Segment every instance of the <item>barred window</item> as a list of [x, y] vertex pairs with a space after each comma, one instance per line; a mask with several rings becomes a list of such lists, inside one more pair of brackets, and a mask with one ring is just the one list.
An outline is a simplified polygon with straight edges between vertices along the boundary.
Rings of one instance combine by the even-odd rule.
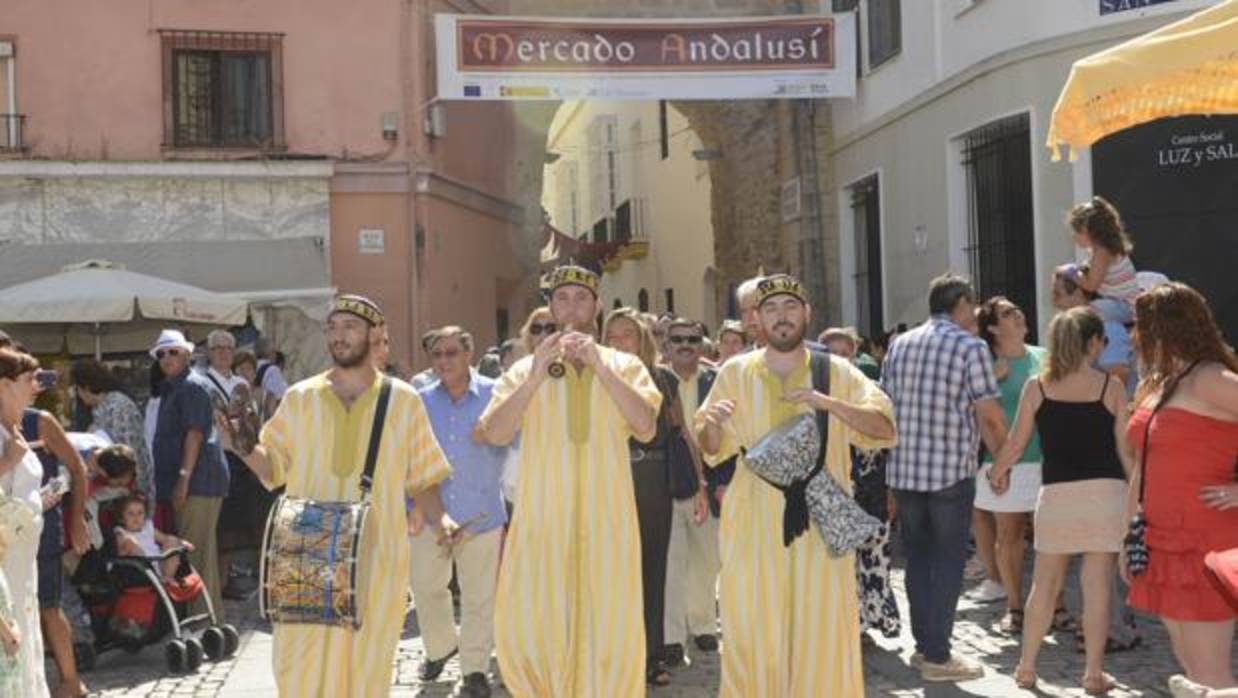
[[181, 31], [163, 30], [165, 117], [165, 145], [180, 148], [206, 147], [283, 148], [282, 97], [282, 34]]
[[968, 198], [968, 256], [972, 280], [981, 299], [1003, 294], [1023, 309], [1033, 343], [1036, 335], [1036, 264], [1034, 246], [1034, 218], [1032, 194], [1030, 119], [1025, 113], [988, 124], [964, 136], [963, 164], [965, 168]]

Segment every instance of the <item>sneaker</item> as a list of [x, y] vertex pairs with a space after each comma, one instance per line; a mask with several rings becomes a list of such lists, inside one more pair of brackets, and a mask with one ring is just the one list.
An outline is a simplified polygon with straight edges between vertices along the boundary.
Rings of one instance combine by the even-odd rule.
[[469, 674], [464, 677], [459, 695], [463, 698], [489, 698], [491, 695], [491, 687], [485, 675], [480, 672], [474, 672]]
[[950, 682], [974, 680], [984, 676], [984, 670], [980, 665], [953, 655], [949, 660], [943, 663], [936, 663], [924, 660], [920, 668], [922, 680], [930, 682]]
[[1168, 681], [1168, 686], [1173, 697], [1176, 698], [1206, 698], [1210, 689], [1207, 687], [1192, 681], [1182, 675], [1174, 675]]
[[986, 579], [968, 594], [969, 599], [978, 603], [990, 603], [1006, 599], [1006, 592], [1001, 583], [990, 579]]

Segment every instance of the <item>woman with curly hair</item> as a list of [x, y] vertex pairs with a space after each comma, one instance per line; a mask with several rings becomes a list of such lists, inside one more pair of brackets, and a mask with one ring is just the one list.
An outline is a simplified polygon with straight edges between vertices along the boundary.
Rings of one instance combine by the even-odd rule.
[[1134, 414], [1128, 426], [1127, 440], [1137, 452], [1135, 473], [1128, 494], [1127, 513], [1132, 516], [1141, 508], [1146, 521], [1147, 569], [1132, 578], [1125, 553], [1120, 567], [1130, 586], [1129, 605], [1159, 616], [1167, 627], [1175, 655], [1185, 672], [1185, 679], [1204, 691], [1184, 691], [1180, 676], [1170, 681], [1177, 695], [1208, 695], [1207, 689], [1235, 688], [1231, 651], [1238, 609], [1209, 576], [1203, 559], [1209, 551], [1238, 547], [1238, 486], [1235, 482], [1235, 464], [1238, 457], [1238, 357], [1224, 340], [1204, 296], [1182, 283], [1167, 283], [1141, 295], [1136, 302], [1135, 342], [1144, 373], [1136, 393]]

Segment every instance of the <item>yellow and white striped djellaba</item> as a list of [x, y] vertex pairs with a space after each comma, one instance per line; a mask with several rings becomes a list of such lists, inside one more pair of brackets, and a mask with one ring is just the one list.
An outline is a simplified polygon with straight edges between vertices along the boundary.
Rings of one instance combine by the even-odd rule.
[[[578, 373], [570, 364], [563, 378], [547, 378], [535, 393], [521, 422], [515, 511], [501, 564], [495, 610], [495, 636], [498, 659], [506, 688], [517, 698], [627, 698], [645, 695], [645, 648], [640, 545], [628, 445], [632, 433], [613, 399], [589, 367]], [[601, 360], [656, 410], [662, 397], [643, 364], [635, 357], [599, 346]], [[526, 379], [532, 367], [532, 357], [525, 357], [497, 382], [489, 410], [515, 391]], [[639, 438], [649, 439], [653, 434], [634, 434]]]
[[[831, 558], [819, 533], [812, 525], [787, 548], [783, 543], [784, 494], [755, 476], [741, 458], [725, 495], [720, 524], [720, 608], [724, 643], [720, 697], [740, 698], [864, 697], [854, 555]], [[705, 459], [712, 466], [752, 446], [777, 425], [812, 408], [783, 400], [783, 396], [796, 388], [812, 388], [808, 358], [784, 381], [767, 369], [765, 350], [759, 350], [727, 361], [693, 422], [699, 431], [705, 411], [721, 399], [736, 402], [735, 412], [725, 426], [720, 450]], [[830, 392], [833, 397], [860, 407], [877, 407], [893, 424], [893, 408], [887, 396], [851, 363], [831, 358]], [[850, 445], [871, 449], [892, 447], [893, 440], [877, 440], [855, 431], [835, 417], [830, 417], [826, 469], [846, 490], [850, 489]]]
[[[394, 380], [374, 476], [367, 536], [361, 541], [362, 569], [372, 573], [357, 583], [363, 601], [361, 629], [357, 630], [320, 625], [274, 624], [273, 668], [280, 695], [291, 698], [377, 697], [389, 695], [396, 646], [404, 623], [410, 561], [404, 498], [447, 478], [451, 469], [435, 438], [422, 401], [409, 384]], [[338, 501], [360, 501], [360, 483], [381, 381], [381, 376], [347, 409], [331, 389], [326, 372], [290, 387], [273, 417], [263, 428], [260, 440], [274, 469], [268, 488], [284, 485], [289, 496]]]

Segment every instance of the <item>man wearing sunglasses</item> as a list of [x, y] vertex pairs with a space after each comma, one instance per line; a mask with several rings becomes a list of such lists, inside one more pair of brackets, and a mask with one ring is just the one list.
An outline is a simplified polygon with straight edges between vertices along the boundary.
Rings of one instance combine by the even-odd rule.
[[495, 606], [495, 641], [503, 679], [513, 696], [636, 696], [645, 694], [646, 648], [642, 609], [641, 550], [628, 438], [647, 442], [655, 435], [662, 396], [640, 358], [597, 344], [597, 318], [603, 306], [598, 297], [599, 277], [591, 271], [574, 265], [556, 268], [547, 278], [550, 311], [558, 328], [500, 378], [490, 404], [480, 421], [488, 442], [503, 447], [520, 435], [516, 510], [506, 541]]
[[[217, 525], [223, 501], [229, 490], [230, 476], [227, 462], [215, 429], [210, 385], [203, 375], [189, 369], [194, 347], [179, 330], [163, 330], [150, 352], [165, 376], [160, 393], [161, 398], [153, 443], [153, 454], [157, 507], [172, 515], [176, 535], [195, 545], [189, 556], [191, 564], [197, 569], [209, 593], [217, 618], [223, 617], [222, 587], [218, 564]], [[204, 602], [200, 599], [194, 602], [194, 613], [205, 612]]]
[[[418, 529], [419, 509], [414, 516], [414, 526], [410, 533], [410, 579], [419, 624], [425, 643], [426, 659], [421, 666], [420, 678], [427, 682], [436, 680], [450, 657], [459, 652], [463, 682], [459, 695], [465, 698], [485, 698], [492, 693], [487, 677], [494, 643], [493, 614], [502, 530], [508, 519], [500, 492], [500, 479], [507, 449], [486, 444], [477, 428], [479, 418], [492, 397], [495, 381], [471, 368], [475, 348], [472, 335], [456, 325], [437, 329], [428, 350], [439, 381], [419, 390], [435, 436], [453, 471], [440, 485], [441, 498], [449, 515], [459, 524], [464, 535], [444, 552], [432, 532]], [[460, 628], [457, 634], [450, 589], [453, 561], [460, 589]]]
[[[672, 526], [668, 555], [664, 633], [665, 640], [664, 659], [670, 667], [682, 663], [687, 638], [691, 635], [699, 651], [710, 652], [717, 651], [715, 591], [719, 567], [717, 521], [710, 513], [703, 463], [691, 429], [684, 429], [685, 446], [670, 448], [670, 466], [677, 475], [672, 481], [697, 483], [693, 492], [686, 489], [671, 494], [679, 496], [673, 504]], [[678, 317], [669, 323], [667, 331], [667, 358], [678, 379], [678, 401], [682, 411], [682, 424], [691, 424], [698, 406], [706, 399], [717, 372], [701, 364], [704, 330], [700, 323]]]

